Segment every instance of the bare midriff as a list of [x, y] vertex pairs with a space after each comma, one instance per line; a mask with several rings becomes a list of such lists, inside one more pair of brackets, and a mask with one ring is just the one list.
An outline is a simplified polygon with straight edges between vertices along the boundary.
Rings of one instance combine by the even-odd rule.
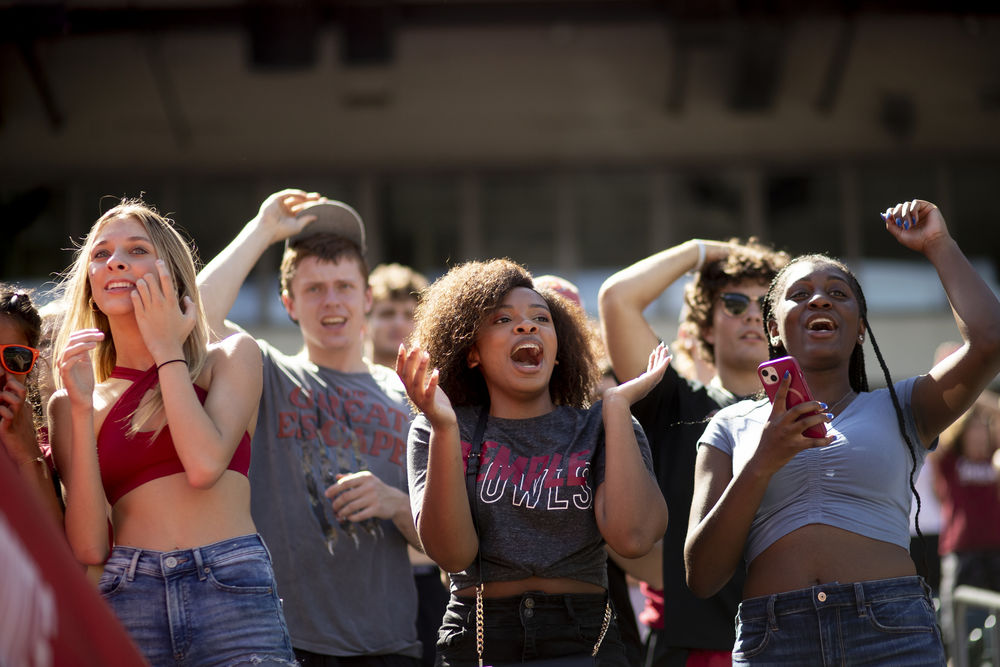
[[[484, 583], [484, 597], [493, 598], [514, 597], [530, 591], [535, 591], [552, 594], [603, 594], [606, 590], [598, 585], [569, 578], [554, 578], [531, 577], [523, 579], [510, 581], [496, 581]], [[459, 597], [475, 597], [475, 587], [467, 587], [456, 591], [455, 595]]]
[[250, 487], [247, 478], [238, 472], [227, 470], [211, 488], [202, 490], [191, 487], [183, 473], [166, 476], [145, 483], [129, 492], [116, 503], [112, 510], [116, 544], [158, 551], [170, 551], [191, 548], [257, 532], [250, 513]]
[[751, 562], [744, 588], [744, 599], [801, 589], [832, 582], [848, 583], [913, 575], [917, 573], [908, 551], [896, 545], [823, 524], [810, 524], [794, 531], [775, 542]]

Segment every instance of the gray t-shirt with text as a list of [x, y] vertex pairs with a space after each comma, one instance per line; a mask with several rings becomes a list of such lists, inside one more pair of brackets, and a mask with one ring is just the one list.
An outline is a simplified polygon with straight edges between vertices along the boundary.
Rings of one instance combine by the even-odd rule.
[[288, 357], [263, 341], [258, 341], [263, 354], [263, 390], [252, 448], [250, 474], [253, 518], [272, 555], [279, 594], [284, 600], [284, 612], [294, 647], [316, 653], [339, 656], [383, 654], [421, 655], [421, 647], [415, 634], [416, 592], [404, 538], [391, 521], [373, 519], [358, 523], [338, 522], [324, 491], [342, 474], [368, 470], [385, 483], [405, 491], [405, 439], [411, 418], [401, 381], [389, 368], [372, 365], [369, 373], [344, 373], [314, 365], [303, 355]]
[[[594, 512], [594, 493], [604, 479], [605, 449], [601, 402], [587, 410], [561, 406], [546, 415], [528, 419], [488, 418], [476, 488], [484, 582], [517, 580], [531, 576], [551, 578], [567, 577], [607, 587], [606, 556]], [[423, 499], [428, 459], [429, 422], [420, 414], [411, 426], [407, 450], [411, 506], [416, 517]], [[456, 408], [462, 446], [463, 460], [467, 461], [480, 411], [479, 407], [464, 406]], [[451, 573], [452, 591], [479, 584], [478, 564], [474, 561], [464, 572]], [[639, 424], [633, 419], [633, 426], [645, 464], [652, 478], [649, 447]]]

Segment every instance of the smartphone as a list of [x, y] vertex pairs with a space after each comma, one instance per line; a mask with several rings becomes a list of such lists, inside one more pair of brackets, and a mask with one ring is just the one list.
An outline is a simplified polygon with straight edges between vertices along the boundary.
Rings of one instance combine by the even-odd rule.
[[[779, 386], [786, 372], [790, 373], [791, 381], [786, 398], [786, 406], [790, 408], [801, 403], [814, 400], [797, 361], [793, 356], [786, 356], [767, 361], [759, 365], [758, 374], [764, 389], [769, 399], [773, 403]], [[814, 438], [822, 438], [826, 436], [826, 427], [824, 422], [804, 430], [803, 435]]]

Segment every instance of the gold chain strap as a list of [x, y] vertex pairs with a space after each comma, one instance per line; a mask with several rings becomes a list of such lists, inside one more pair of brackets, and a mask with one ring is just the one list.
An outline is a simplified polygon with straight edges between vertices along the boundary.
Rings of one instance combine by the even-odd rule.
[[612, 613], [610, 602], [609, 600], [606, 605], [602, 626], [600, 633], [592, 653], [592, 657], [596, 657], [610, 624]]
[[[484, 639], [483, 596], [483, 584], [476, 586], [476, 641], [479, 667], [483, 667]], [[596, 657], [609, 627], [612, 616], [612, 610], [609, 600], [606, 604], [601, 630], [591, 654], [592, 657]]]
[[476, 586], [476, 639], [478, 658], [478, 663], [479, 667], [483, 667], [484, 638], [483, 600], [483, 584]]

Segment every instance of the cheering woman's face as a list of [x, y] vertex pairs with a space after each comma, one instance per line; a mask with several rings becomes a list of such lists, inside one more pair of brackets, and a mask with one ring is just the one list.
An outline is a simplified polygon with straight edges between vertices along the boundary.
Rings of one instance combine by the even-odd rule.
[[470, 364], [479, 366], [491, 393], [501, 391], [512, 396], [532, 397], [547, 391], [554, 367], [558, 346], [552, 315], [545, 300], [533, 290], [519, 286], [506, 294], [498, 307], [485, 317], [478, 330], [475, 343], [469, 353], [468, 360]]
[[859, 304], [848, 277], [837, 265], [823, 262], [803, 261], [792, 266], [784, 273], [782, 281], [774, 295], [773, 319], [769, 323], [769, 336], [780, 338], [788, 354], [796, 357], [803, 366], [814, 365], [826, 367], [832, 364], [847, 363], [860, 336], [864, 333]]

